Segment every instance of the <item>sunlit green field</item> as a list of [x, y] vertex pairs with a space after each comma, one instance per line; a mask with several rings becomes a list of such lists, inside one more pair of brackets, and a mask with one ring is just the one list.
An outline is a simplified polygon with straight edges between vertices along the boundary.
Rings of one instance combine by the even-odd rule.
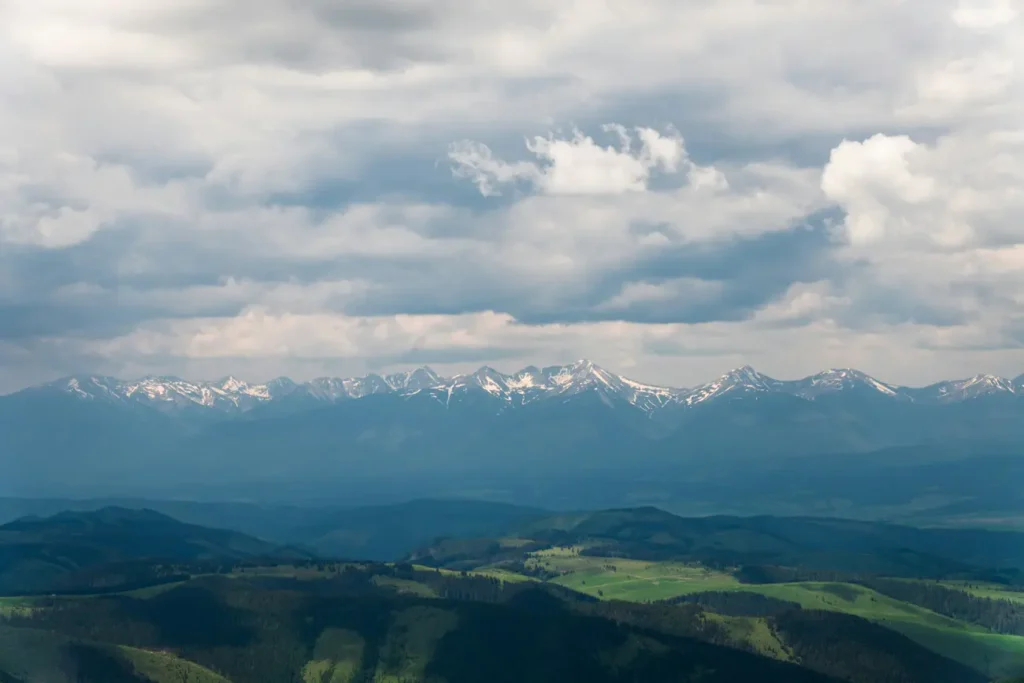
[[375, 585], [391, 589], [398, 593], [423, 597], [438, 597], [437, 593], [428, 586], [422, 583], [393, 577], [381, 576], [374, 576], [371, 580]]
[[[806, 582], [775, 584], [743, 584], [728, 573], [693, 564], [584, 556], [579, 547], [562, 547], [531, 553], [526, 566], [558, 575], [548, 581], [605, 600], [652, 602], [690, 594], [717, 591], [753, 593], [798, 604], [804, 609], [832, 611], [854, 615], [890, 627], [934, 651], [997, 677], [1024, 672], [1024, 637], [999, 634], [878, 593], [863, 586], [834, 582]], [[764, 654], [781, 659], [791, 658], [781, 635], [774, 631], [771, 620], [757, 617], [731, 617], [709, 614], [708, 618], [718, 622], [737, 643], [743, 643]], [[252, 567], [227, 576], [296, 576], [307, 579], [335, 575], [338, 568]], [[1010, 591], [996, 584], [944, 582], [948, 586], [982, 597], [1010, 600], [1024, 604], [1024, 593]], [[376, 576], [374, 582], [399, 592], [426, 598], [436, 597], [436, 592], [424, 583], [396, 577]], [[37, 598], [0, 598], [0, 619], [30, 614]], [[495, 578], [505, 581], [537, 581], [498, 566], [478, 568], [466, 574]], [[142, 666], [181, 668], [172, 657], [125, 651]], [[128, 592], [131, 597], [149, 599], [180, 584], [170, 583]], [[180, 670], [189, 682], [208, 683], [204, 670]], [[463, 573], [418, 567], [423, 570], [455, 574]], [[63, 598], [81, 600], [88, 596]]]
[[33, 602], [31, 598], [8, 598], [0, 597], [0, 618], [5, 618], [13, 616], [28, 616], [33, 610]]
[[694, 592], [724, 590], [741, 585], [731, 575], [714, 571], [698, 566], [673, 563], [660, 563], [618, 558], [603, 558], [578, 555], [577, 548], [554, 548], [532, 554], [527, 564], [548, 570], [567, 573], [550, 581], [584, 593], [604, 598], [642, 602], [660, 600]]
[[[567, 572], [550, 581], [599, 598], [644, 602], [709, 591], [743, 591], [796, 603], [805, 609], [835, 611], [853, 615], [879, 623], [902, 633], [928, 648], [974, 667], [997, 675], [1024, 671], [1024, 637], [998, 634], [977, 626], [943, 616], [929, 610], [882, 595], [865, 587], [847, 583], [809, 582], [778, 584], [742, 584], [731, 575], [698, 566], [578, 555], [575, 548], [559, 548], [534, 554], [532, 562], [549, 570]], [[748, 629], [757, 649], [767, 653], [779, 647], [769, 632], [759, 631], [755, 619], [730, 619], [730, 629]], [[978, 595], [1024, 601], [1024, 594], [999, 592], [996, 587], [987, 586], [969, 590]]]

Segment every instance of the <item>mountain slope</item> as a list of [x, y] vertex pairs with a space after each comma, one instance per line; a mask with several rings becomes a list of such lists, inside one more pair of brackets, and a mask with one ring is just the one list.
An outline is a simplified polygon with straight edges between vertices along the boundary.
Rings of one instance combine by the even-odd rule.
[[62, 512], [47, 518], [27, 517], [0, 526], [0, 593], [22, 593], [43, 590], [56, 590], [81, 580], [89, 571], [119, 563], [126, 564], [145, 558], [180, 562], [223, 561], [285, 553], [295, 556], [295, 550], [282, 551], [273, 545], [237, 532], [186, 524], [150, 510], [133, 510], [112, 507], [90, 512]]
[[323, 556], [388, 561], [397, 560], [411, 549], [432, 541], [439, 537], [474, 537], [499, 535], [528, 521], [539, 519], [551, 513], [542, 510], [498, 503], [452, 500], [422, 500], [391, 506], [370, 506], [322, 513], [314, 523], [295, 530], [295, 537]]
[[132, 645], [130, 652], [168, 651], [226, 675], [236, 683], [290, 680], [377, 680], [431, 681], [526, 680], [579, 681], [822, 681], [813, 671], [853, 683], [931, 683], [936, 680], [981, 683], [989, 679], [888, 629], [854, 617], [800, 609], [799, 604], [773, 601], [781, 607], [768, 617], [744, 618], [751, 601], [739, 593], [728, 594], [731, 618], [705, 606], [601, 600], [549, 583], [501, 580], [484, 574], [461, 575], [402, 566], [330, 563], [283, 569], [301, 572], [302, 580], [284, 577], [277, 567], [252, 567], [234, 578], [203, 576], [146, 596], [108, 596], [85, 599], [47, 598], [32, 600], [33, 609], [11, 619], [21, 629], [48, 629], [71, 638], [89, 638]]
[[500, 535], [529, 521], [548, 517], [552, 512], [537, 508], [467, 499], [421, 499], [397, 504], [350, 507], [323, 507], [242, 503], [116, 499], [81, 500], [61, 499], [39, 500], [0, 498], [0, 524], [33, 514], [50, 516], [63, 511], [93, 512], [112, 507], [154, 510], [188, 524], [214, 529], [228, 529], [283, 545], [301, 545], [325, 557], [385, 561], [396, 560], [410, 550], [441, 537], [461, 538]]
[[116, 645], [67, 638], [52, 632], [28, 628], [16, 628], [0, 625], [0, 681], [7, 683], [35, 683], [40, 680], [49, 683], [231, 683], [228, 680], [198, 665], [179, 658], [169, 652], [154, 652]]
[[685, 637], [663, 634], [572, 611], [572, 606], [544, 589], [528, 585], [506, 591], [498, 581], [430, 575], [440, 590], [463, 599], [419, 598], [395, 593], [385, 581], [371, 581], [368, 571], [353, 568], [330, 580], [276, 583], [257, 579], [212, 577], [195, 580], [143, 600], [119, 596], [55, 602], [56, 609], [41, 608], [17, 625], [49, 629], [70, 638], [89, 637], [142, 649], [171, 651], [236, 683], [265, 683], [296, 680], [445, 682], [624, 683], [646, 681], [725, 683], [756, 680], [765, 683], [823, 683], [836, 680], [787, 663]]

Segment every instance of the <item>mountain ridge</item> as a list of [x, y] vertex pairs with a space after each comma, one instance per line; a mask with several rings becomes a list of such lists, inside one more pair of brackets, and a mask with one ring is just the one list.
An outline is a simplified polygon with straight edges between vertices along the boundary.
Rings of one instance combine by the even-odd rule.
[[[142, 560], [201, 562], [235, 561], [261, 557], [309, 558], [311, 554], [292, 548], [284, 548], [237, 531], [186, 523], [151, 509], [136, 509], [117, 506], [108, 506], [94, 510], [67, 510], [48, 516], [28, 516], [0, 525], [0, 590], [7, 594], [26, 594], [36, 591], [57, 591], [77, 581], [92, 581], [91, 571], [101, 567], [119, 566], [118, 581], [127, 584], [133, 580], [131, 566]], [[97, 588], [110, 587], [98, 584]]]
[[75, 375], [15, 393], [58, 391], [85, 399], [140, 404], [166, 411], [197, 408], [227, 413], [244, 413], [260, 406], [303, 400], [326, 405], [385, 393], [406, 397], [424, 394], [448, 406], [454, 398], [478, 391], [502, 402], [502, 409], [519, 407], [545, 399], [566, 398], [590, 391], [596, 392], [603, 400], [628, 402], [649, 415], [672, 406], [691, 408], [710, 401], [763, 394], [785, 394], [812, 401], [831, 394], [853, 391], [911, 403], [952, 403], [993, 396], [1024, 396], [1024, 374], [1014, 379], [982, 374], [966, 379], [941, 381], [924, 387], [908, 387], [884, 382], [853, 368], [832, 368], [800, 379], [781, 380], [765, 375], [746, 365], [730, 371], [709, 382], [690, 388], [643, 383], [611, 372], [583, 358], [567, 365], [530, 366], [505, 374], [486, 365], [471, 373], [443, 377], [428, 366], [386, 375], [372, 373], [362, 377], [322, 377], [299, 383], [284, 376], [256, 385], [229, 375], [213, 381], [193, 381], [171, 376], [149, 376], [133, 380], [95, 375]]

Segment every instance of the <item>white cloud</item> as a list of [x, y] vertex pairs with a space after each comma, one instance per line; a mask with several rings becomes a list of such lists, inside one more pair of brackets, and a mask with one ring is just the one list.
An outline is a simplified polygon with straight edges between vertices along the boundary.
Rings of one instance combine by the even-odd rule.
[[0, 242], [55, 248], [64, 247], [85, 241], [105, 225], [135, 217], [183, 217], [190, 214], [196, 200], [185, 182], [173, 181], [158, 185], [140, 183], [126, 165], [97, 163], [94, 159], [65, 152], [48, 152], [30, 140], [25, 147], [12, 149], [0, 163]]
[[1018, 13], [1013, 4], [1013, 0], [962, 0], [953, 12], [953, 20], [960, 26], [978, 31], [987, 31], [1010, 24], [1017, 19]]
[[[324, 374], [353, 374], [407, 366], [389, 359], [414, 349], [426, 357], [436, 351], [439, 361], [430, 363], [438, 370], [452, 373], [472, 370], [484, 362], [508, 371], [530, 364], [568, 362], [580, 355], [644, 381], [683, 385], [706, 381], [746, 361], [779, 378], [797, 378], [827, 367], [855, 366], [891, 382], [922, 385], [936, 376], [935, 365], [941, 361], [941, 377], [971, 376], [981, 369], [1006, 373], [1014, 367], [1018, 352], [989, 349], [992, 339], [971, 326], [887, 325], [864, 331], [851, 331], [826, 318], [794, 326], [774, 324], [846, 303], [826, 294], [819, 284], [788, 293], [783, 302], [764, 314], [765, 320], [695, 324], [644, 324], [613, 321], [574, 324], [522, 325], [506, 314], [487, 312], [457, 316], [350, 317], [339, 314], [273, 314], [255, 307], [236, 317], [188, 320], [143, 327], [126, 336], [90, 344], [90, 350], [138, 374], [156, 367], [166, 368], [167, 358], [173, 358], [174, 369], [190, 368], [195, 377], [214, 377], [228, 368], [251, 379], [264, 380], [283, 373], [300, 378]], [[473, 353], [474, 361], [445, 362], [451, 351]]]
[[911, 171], [911, 158], [919, 149], [918, 145], [906, 135], [893, 137], [879, 134], [863, 142], [844, 141], [832, 151], [822, 179], [822, 189], [829, 198], [843, 206], [846, 213], [844, 224], [849, 241], [857, 246], [879, 242], [895, 231], [929, 229], [934, 226], [902, 221], [901, 210], [925, 202], [936, 194], [934, 178]]
[[723, 290], [723, 283], [690, 278], [676, 278], [664, 283], [654, 284], [642, 282], [626, 283], [618, 294], [601, 303], [595, 310], [606, 312], [624, 312], [638, 305], [677, 303], [683, 305], [714, 303]]
[[848, 308], [851, 302], [850, 298], [834, 295], [831, 283], [824, 281], [810, 283], [795, 283], [777, 300], [767, 305], [756, 313], [755, 320], [759, 323], [766, 323], [774, 325], [800, 321], [815, 320], [834, 327], [836, 314]]
[[985, 133], [950, 134], [931, 144], [916, 142], [908, 137], [877, 135], [862, 142], [845, 141], [834, 149], [822, 177], [822, 190], [845, 210], [845, 232], [852, 246], [882, 245], [886, 248], [934, 248], [963, 251], [983, 246], [1006, 245], [1024, 243], [1024, 233], [1018, 220], [1024, 215], [1024, 194], [1020, 190], [1024, 177], [1024, 141], [993, 131]]
[[[246, 362], [253, 368], [324, 365], [324, 354], [351, 362], [415, 348], [474, 350], [512, 343], [535, 363], [567, 350], [655, 378], [662, 366], [685, 382], [707, 377], [705, 353], [719, 349], [721, 364], [760, 361], [784, 374], [837, 363], [920, 377], [969, 369], [1013, 372], [1013, 351], [952, 351], [989, 345], [1011, 350], [1020, 321], [1024, 196], [1024, 22], [1014, 0], [804, 0], [493, 2], [402, 0], [339, 3], [278, 0], [10, 0], [0, 5], [0, 339], [11, 338], [0, 354], [36, 371], [127, 356], [154, 373], [186, 363]], [[791, 254], [774, 251], [698, 275], [673, 270], [690, 252], [794, 236], [808, 215], [836, 210], [836, 244], [815, 247], [830, 264], [783, 283]], [[627, 322], [515, 325], [510, 310], [569, 317], [715, 300], [741, 285], [758, 305], [746, 321], [661, 326]], [[151, 315], [89, 343], [45, 331], [68, 320], [117, 314], [108, 297], [120, 294], [122, 306]], [[673, 342], [702, 358], [666, 360], [649, 345]], [[461, 184], [428, 166], [460, 138], [448, 152]], [[381, 303], [389, 315], [356, 315], [369, 300]], [[507, 143], [526, 134], [525, 155]], [[491, 201], [465, 199], [473, 185]]]
[[1015, 269], [1024, 240], [1024, 135], [1023, 24], [1012, 6], [997, 2], [962, 2], [951, 14], [955, 34], [962, 38], [943, 60], [937, 60], [917, 81], [904, 110], [930, 111], [937, 120], [955, 121], [936, 136], [879, 134], [860, 140], [845, 140], [834, 148], [822, 176], [822, 191], [844, 211], [840, 232], [846, 245], [840, 257], [859, 265], [859, 275], [843, 283], [863, 326], [886, 314], [885, 297], [891, 297], [889, 311], [896, 310], [911, 324], [930, 319], [947, 321], [943, 326], [905, 330], [924, 346], [937, 349], [998, 347], [1019, 348], [1024, 320], [1015, 292], [1024, 291], [1024, 270]]
[[507, 163], [495, 158], [485, 144], [465, 141], [454, 144], [449, 152], [455, 176], [472, 180], [484, 196], [500, 195], [499, 186], [520, 181], [533, 186], [539, 191], [551, 195], [599, 195], [646, 191], [653, 172], [676, 173], [687, 160], [683, 140], [674, 130], [663, 133], [650, 128], [637, 128], [632, 135], [623, 125], [609, 124], [603, 128], [618, 137], [621, 146], [601, 145], [578, 129], [574, 129], [570, 139], [538, 136], [526, 142], [526, 148], [540, 161]]
[[977, 56], [955, 60], [933, 71], [923, 74], [918, 84], [919, 106], [923, 107], [946, 109], [953, 114], [963, 108], [984, 106], [998, 101], [1012, 85], [1017, 74], [1013, 60], [997, 54], [988, 53]]
[[464, 140], [452, 144], [449, 149], [448, 157], [454, 164], [452, 171], [456, 177], [468, 179], [473, 182], [483, 196], [497, 196], [501, 194], [498, 186], [524, 180], [535, 181], [538, 177], [540, 172], [537, 166], [530, 162], [523, 161], [512, 164], [507, 163], [495, 158], [491, 150], [485, 144]]

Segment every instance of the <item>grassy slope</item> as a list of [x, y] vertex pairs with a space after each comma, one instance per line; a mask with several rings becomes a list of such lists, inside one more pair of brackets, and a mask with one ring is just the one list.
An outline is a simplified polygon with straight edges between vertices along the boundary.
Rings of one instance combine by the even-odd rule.
[[156, 683], [230, 683], [227, 679], [197, 664], [179, 658], [170, 653], [150, 651], [122, 646], [118, 647], [123, 657], [133, 665], [136, 672], [150, 679]]
[[[693, 565], [614, 558], [580, 556], [577, 548], [556, 548], [534, 553], [527, 565], [566, 573], [550, 581], [599, 598], [643, 602], [708, 591], [743, 591], [794, 602], [807, 609], [842, 612], [880, 623], [904, 634], [928, 648], [985, 672], [1000, 676], [1024, 672], [1024, 637], [998, 635], [852, 584], [818, 582], [754, 585], [741, 583], [728, 574]], [[303, 675], [310, 682], [348, 683], [358, 669], [354, 652], [363, 650], [341, 635], [317, 645], [317, 655], [309, 663]], [[757, 652], [783, 660], [790, 659], [790, 651], [764, 618], [713, 616], [739, 642], [748, 644]], [[163, 668], [180, 672], [175, 679], [192, 683], [213, 683], [222, 679], [200, 667], [191, 670], [186, 663], [165, 654], [126, 650], [141, 673], [151, 674], [139, 666], [139, 660], [158, 673]], [[424, 584], [391, 577], [375, 577], [374, 582], [405, 594], [434, 598], [434, 592]], [[409, 662], [396, 670], [376, 672], [383, 681], [413, 674], [424, 657], [414, 652], [397, 653], [390, 659]], [[245, 575], [288, 576], [310, 579], [320, 572], [283, 567], [249, 569]], [[31, 598], [0, 598], [0, 615], [32, 610]], [[510, 581], [535, 580], [498, 568], [481, 568], [468, 574], [490, 576]], [[134, 597], [151, 598], [174, 587], [175, 583], [152, 591], [133, 591]], [[974, 584], [973, 592], [997, 592], [997, 587]], [[433, 647], [425, 642], [423, 655]], [[1008, 594], [1024, 600], [1023, 594]]]
[[[480, 680], [562, 680], [582, 666], [590, 680], [627, 680], [628, 671], [618, 670], [628, 666], [642, 680], [662, 680], [664, 670], [709, 674], [709, 681], [755, 680], [748, 676], [755, 671], [758, 680], [825, 681], [815, 673], [800, 669], [786, 670], [715, 645], [639, 633], [627, 634], [607, 621], [534, 604], [528, 609], [474, 602], [425, 600], [411, 596], [381, 603], [379, 597], [327, 597], [310, 603], [295, 594], [273, 593], [286, 599], [282, 605], [260, 600], [255, 604], [269, 607], [266, 623], [282, 641], [281, 657], [273, 658], [274, 680], [287, 680], [288, 674], [305, 683], [349, 683], [369, 677], [376, 683], [402, 683], [415, 680], [449, 680], [455, 683], [475, 683]], [[168, 653], [107, 645], [133, 664], [138, 674], [154, 677], [155, 683], [226, 683], [226, 679], [205, 668], [192, 666]], [[294, 606], [311, 609], [298, 631], [280, 630], [275, 608]], [[299, 637], [311, 626], [319, 632], [312, 651], [294, 665], [287, 640]], [[222, 661], [231, 677], [266, 673], [242, 653], [241, 658], [233, 654]], [[217, 592], [229, 612], [237, 597], [252, 598], [252, 590], [232, 587], [236, 580], [219, 577]], [[214, 631], [214, 640], [202, 647], [205, 666], [224, 667], [213, 663], [225, 650], [222, 631]], [[183, 617], [184, 613], [164, 611], [177, 601], [162, 594], [142, 599], [162, 601], [164, 607], [147, 612], [159, 617], [159, 623]], [[167, 646], [191, 642], [193, 634], [173, 630]], [[90, 598], [63, 599], [70, 609], [83, 606]], [[66, 621], [72, 634], [85, 627], [79, 618]], [[241, 649], [262, 646], [266, 634]], [[251, 654], [259, 661], [262, 651], [253, 650]], [[506, 640], [517, 645], [505, 650]], [[120, 615], [106, 615], [118, 622]], [[70, 683], [54, 677], [55, 683]], [[203, 593], [211, 588], [195, 587]], [[79, 611], [88, 620], [88, 611]]]
[[723, 626], [735, 643], [743, 643], [753, 647], [754, 651], [767, 656], [784, 661], [792, 661], [793, 657], [789, 647], [784, 643], [765, 618], [751, 617], [730, 617], [708, 613], [709, 618]]
[[315, 645], [313, 657], [302, 670], [303, 683], [350, 683], [358, 674], [363, 661], [366, 644], [364, 639], [356, 632], [345, 629], [328, 628], [320, 635]]
[[443, 636], [454, 629], [458, 623], [458, 615], [452, 611], [424, 606], [407, 608], [396, 615], [390, 627], [382, 647], [374, 680], [380, 683], [398, 683], [423, 680], [428, 665], [434, 659], [436, 647]]
[[669, 598], [693, 592], [727, 590], [739, 583], [731, 575], [692, 565], [666, 562], [655, 562], [618, 558], [602, 558], [577, 555], [574, 548], [554, 548], [534, 553], [527, 565], [553, 571], [569, 572], [551, 581], [575, 590], [604, 598], [643, 602]]
[[6, 618], [12, 616], [26, 616], [32, 613], [33, 607], [33, 603], [32, 599], [19, 597], [11, 598], [0, 597], [0, 619]]
[[[997, 634], [882, 595], [861, 586], [841, 583], [812, 582], [762, 585], [742, 584], [730, 575], [693, 566], [622, 559], [579, 556], [571, 549], [552, 549], [535, 554], [531, 562], [550, 570], [569, 572], [551, 581], [597, 597], [643, 602], [708, 591], [746, 591], [800, 604], [803, 608], [842, 612], [880, 623], [909, 637], [928, 648], [985, 672], [1000, 675], [1024, 671], [1024, 637]], [[755, 626], [749, 626], [751, 637], [742, 639], [761, 651], [769, 654], [774, 645], [764, 643]], [[734, 620], [732, 628], [740, 629]]]
[[[51, 632], [25, 628], [16, 628], [0, 625], [0, 671], [27, 681], [70, 682], [75, 678], [65, 667], [67, 663], [66, 650], [71, 640]], [[121, 646], [91, 645], [128, 665], [128, 670], [145, 677], [154, 683], [229, 683], [226, 679], [198, 665], [181, 659], [170, 653], [152, 652]]]

